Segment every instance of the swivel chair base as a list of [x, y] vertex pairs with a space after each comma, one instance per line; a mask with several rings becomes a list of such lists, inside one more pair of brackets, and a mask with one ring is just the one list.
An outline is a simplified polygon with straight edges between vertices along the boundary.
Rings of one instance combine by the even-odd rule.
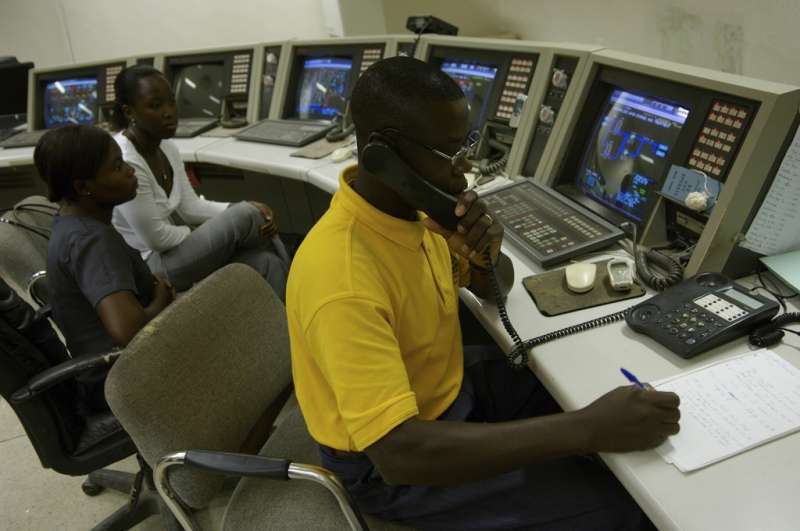
[[127, 494], [129, 498], [126, 504], [92, 528], [92, 531], [127, 531], [148, 518], [154, 515], [160, 514], [166, 531], [182, 531], [181, 527], [154, 487], [151, 470], [145, 466], [136, 474], [107, 469], [101, 469], [90, 473], [82, 485], [83, 492], [89, 496], [95, 496], [101, 493], [106, 488]]

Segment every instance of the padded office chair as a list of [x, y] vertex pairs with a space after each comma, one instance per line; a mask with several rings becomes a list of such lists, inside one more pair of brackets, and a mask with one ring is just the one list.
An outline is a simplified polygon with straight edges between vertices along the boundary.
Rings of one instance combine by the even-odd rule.
[[[291, 384], [291, 374], [288, 332], [284, 308], [264, 279], [249, 267], [233, 263], [211, 275], [149, 323], [126, 348], [126, 354], [113, 366], [106, 381], [106, 399], [150, 466], [156, 469], [156, 486], [186, 530], [197, 528], [193, 511], [205, 508], [221, 489], [224, 475], [257, 478], [240, 480], [225, 511], [223, 528], [238, 531], [269, 528], [292, 529], [365, 529], [408, 529], [362, 517], [334, 475], [318, 466], [316, 446], [306, 430], [299, 412], [289, 410], [258, 456], [236, 453], [267, 405], [274, 403]], [[312, 481], [274, 482], [265, 479], [308, 479]], [[287, 459], [300, 459], [304, 465]]]
[[59, 206], [40, 196], [31, 196], [24, 199], [0, 215], [0, 255], [4, 256], [0, 263], [0, 275], [25, 299], [30, 303], [37, 303], [31, 292], [31, 282], [36, 274], [46, 270], [47, 248], [54, 215], [57, 213]]
[[82, 487], [87, 495], [93, 496], [108, 488], [128, 494], [129, 499], [124, 506], [95, 527], [95, 531], [127, 530], [156, 512], [164, 513], [174, 529], [180, 529], [155, 493], [138, 496], [139, 491], [134, 489], [150, 471], [145, 466], [138, 475], [103, 468], [135, 453], [136, 447], [110, 412], [85, 416], [78, 412], [79, 394], [75, 377], [89, 371], [106, 368], [118, 358], [121, 352], [71, 359], [42, 312], [36, 313], [6, 284], [0, 280], [0, 393], [9, 403], [19, 419], [43, 467], [71, 476], [89, 475]]

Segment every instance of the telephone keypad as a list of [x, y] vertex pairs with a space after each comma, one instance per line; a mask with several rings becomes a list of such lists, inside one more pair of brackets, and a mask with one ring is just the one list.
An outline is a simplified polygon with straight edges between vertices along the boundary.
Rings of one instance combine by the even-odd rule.
[[734, 304], [713, 294], [708, 294], [689, 303], [684, 304], [663, 315], [664, 316], [655, 322], [670, 335], [676, 336], [687, 344], [692, 345], [696, 344], [699, 339], [703, 339], [707, 337], [718, 329], [725, 327], [728, 323], [739, 319], [748, 314], [745, 310]]

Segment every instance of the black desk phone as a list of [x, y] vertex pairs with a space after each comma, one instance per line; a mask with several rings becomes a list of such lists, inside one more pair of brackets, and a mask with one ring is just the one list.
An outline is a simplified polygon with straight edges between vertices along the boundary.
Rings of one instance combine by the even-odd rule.
[[748, 333], [777, 314], [780, 306], [775, 302], [753, 293], [739, 286], [723, 275], [716, 273], [701, 273], [629, 309], [625, 316], [626, 322], [633, 330], [648, 335], [683, 358], [690, 358]]

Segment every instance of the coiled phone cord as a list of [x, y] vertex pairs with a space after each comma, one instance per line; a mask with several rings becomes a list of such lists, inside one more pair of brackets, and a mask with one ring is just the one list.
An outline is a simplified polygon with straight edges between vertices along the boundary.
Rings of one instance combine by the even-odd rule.
[[483, 255], [489, 265], [487, 269], [499, 316], [504, 327], [514, 344], [512, 350], [506, 354], [506, 360], [511, 369], [520, 370], [527, 366], [527, 352], [533, 347], [570, 335], [616, 322], [624, 319], [629, 310], [624, 310], [574, 325], [523, 341], [514, 327], [510, 320], [505, 303], [505, 298], [502, 294], [496, 274], [495, 267], [488, 252]]
[[800, 322], [800, 312], [788, 313], [775, 317], [772, 321], [752, 332], [749, 337], [749, 342], [756, 347], [764, 348], [772, 346], [780, 342], [786, 331], [797, 333], [796, 331], [784, 329], [783, 326], [791, 323]]

